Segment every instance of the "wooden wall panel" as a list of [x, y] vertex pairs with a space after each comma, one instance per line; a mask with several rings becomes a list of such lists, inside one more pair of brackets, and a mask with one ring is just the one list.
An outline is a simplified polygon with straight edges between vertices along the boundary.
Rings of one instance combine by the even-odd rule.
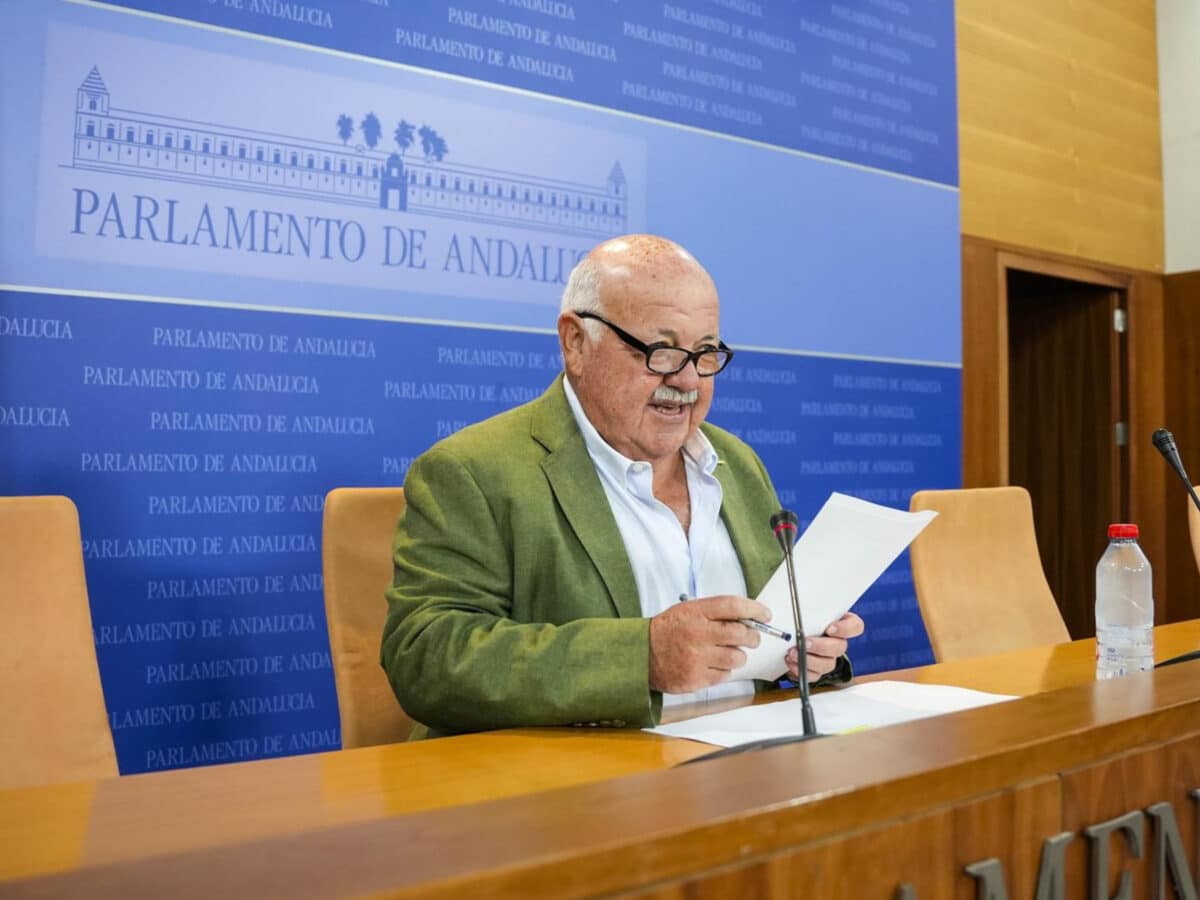
[[1008, 484], [1008, 373], [1007, 298], [1000, 293], [997, 246], [964, 236], [962, 243], [962, 314], [963, 348], [962, 391], [963, 417], [962, 462], [963, 486], [968, 488], [1000, 486]]
[[[1200, 485], [1200, 271], [1167, 276], [1164, 285], [1164, 323], [1163, 364], [1165, 371], [1165, 411], [1162, 424], [1175, 434], [1183, 462], [1193, 482]], [[1158, 460], [1163, 468], [1165, 483], [1167, 582], [1170, 586], [1169, 613], [1173, 619], [1200, 616], [1200, 577], [1188, 535], [1187, 512], [1188, 499], [1178, 478], [1167, 470], [1166, 461]]]
[[1128, 289], [1129, 437], [1130, 518], [1141, 528], [1139, 543], [1154, 567], [1155, 621], [1160, 622], [1179, 621], [1183, 616], [1178, 601], [1182, 599], [1176, 585], [1170, 582], [1167, 560], [1167, 472], [1164, 462], [1152, 444], [1152, 434], [1163, 422], [1165, 411], [1165, 379], [1163, 349], [1165, 339], [1163, 282], [1160, 275], [1134, 272]]
[[1096, 0], [1083, 7], [1068, 0], [956, 0], [962, 233], [1023, 247], [1154, 272], [1162, 271], [1164, 256], [1161, 145], [1158, 98], [1155, 7], [1151, 0]]

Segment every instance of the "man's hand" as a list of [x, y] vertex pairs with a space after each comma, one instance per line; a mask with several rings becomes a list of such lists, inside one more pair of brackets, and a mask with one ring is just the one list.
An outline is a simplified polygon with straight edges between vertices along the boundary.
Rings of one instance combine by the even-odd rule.
[[[849, 639], [860, 636], [864, 631], [866, 625], [861, 618], [852, 612], [847, 612], [827, 629], [824, 636], [807, 638], [806, 647], [807, 677], [810, 682], [816, 681], [833, 670], [838, 658], [846, 653]], [[788, 652], [785, 659], [791, 679], [798, 679], [798, 653], [794, 646]]]
[[760, 634], [736, 621], [741, 618], [753, 618], [765, 623], [771, 616], [768, 607], [744, 597], [723, 595], [680, 602], [650, 619], [650, 688], [661, 692], [686, 693], [727, 681], [731, 671], [745, 663], [746, 655], [740, 647], [758, 647]]

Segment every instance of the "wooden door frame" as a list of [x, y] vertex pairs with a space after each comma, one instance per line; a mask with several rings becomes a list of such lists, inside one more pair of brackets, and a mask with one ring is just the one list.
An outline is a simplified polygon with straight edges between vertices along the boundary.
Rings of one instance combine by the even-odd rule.
[[[1007, 333], [1009, 289], [1009, 273], [1015, 271], [1057, 278], [1121, 293], [1127, 300], [1134, 278], [1129, 273], [1112, 272], [1091, 266], [1052, 260], [1006, 250], [997, 253], [998, 299], [999, 315], [1004, 324], [998, 359], [1000, 367], [999, 384], [1003, 392], [1003, 411], [1000, 440], [1004, 451], [999, 467], [1006, 483], [1010, 480], [1009, 455], [1011, 436], [1009, 429], [1009, 337]], [[1130, 471], [1122, 471], [1122, 459], [1113, 434], [1110, 449], [1111, 494], [1117, 505], [1112, 515], [1114, 520], [1129, 513], [1122, 501]], [[1110, 333], [1113, 338], [1110, 350], [1112, 365], [1109, 393], [1127, 424], [1130, 411], [1122, 406], [1122, 360], [1116, 351], [1119, 345], [1115, 329]], [[1109, 302], [1110, 316], [1117, 305]]]
[[[963, 418], [963, 487], [1003, 486], [1009, 484], [1008, 357], [1008, 272], [1013, 269], [1068, 279], [1125, 291], [1128, 327], [1127, 338], [1129, 449], [1128, 461], [1130, 518], [1143, 529], [1141, 542], [1152, 562], [1159, 561], [1154, 590], [1159, 599], [1166, 598], [1166, 466], [1150, 443], [1150, 434], [1164, 422], [1165, 404], [1163, 275], [1077, 259], [966, 235], [962, 237]], [[1167, 621], [1165, 603], [1156, 603], [1156, 621]]]
[[[995, 255], [995, 268], [997, 299], [995, 306], [996, 366], [998, 415], [996, 445], [996, 476], [1000, 485], [1009, 484], [1009, 382], [1008, 281], [1009, 272], [1013, 270], [1059, 278], [1123, 291], [1128, 295], [1132, 281], [1132, 276], [1084, 265], [1074, 264], [1008, 250], [999, 250]], [[964, 305], [964, 335], [967, 327], [966, 310]]]

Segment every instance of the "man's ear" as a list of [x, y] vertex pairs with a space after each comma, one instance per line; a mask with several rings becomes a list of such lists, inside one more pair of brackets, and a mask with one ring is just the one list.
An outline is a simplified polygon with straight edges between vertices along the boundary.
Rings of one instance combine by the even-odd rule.
[[562, 313], [558, 319], [557, 323], [560, 345], [564, 361], [564, 367], [567, 373], [577, 377], [582, 371], [584, 346], [588, 340], [581, 321], [571, 313]]

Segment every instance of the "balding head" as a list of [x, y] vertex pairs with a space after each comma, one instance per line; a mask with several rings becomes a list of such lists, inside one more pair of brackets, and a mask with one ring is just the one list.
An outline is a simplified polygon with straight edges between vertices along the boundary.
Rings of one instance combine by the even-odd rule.
[[[613, 292], [621, 292], [622, 285], [644, 279], [652, 283], [661, 280], [674, 282], [698, 279], [705, 282], [715, 292], [715, 286], [704, 267], [684, 248], [671, 240], [652, 234], [629, 234], [609, 239], [596, 246], [578, 263], [571, 273], [562, 296], [560, 313], [589, 312], [603, 314], [609, 311]], [[583, 321], [584, 330], [593, 341], [597, 340], [604, 325], [594, 321]], [[616, 290], [606, 291], [607, 284]]]

